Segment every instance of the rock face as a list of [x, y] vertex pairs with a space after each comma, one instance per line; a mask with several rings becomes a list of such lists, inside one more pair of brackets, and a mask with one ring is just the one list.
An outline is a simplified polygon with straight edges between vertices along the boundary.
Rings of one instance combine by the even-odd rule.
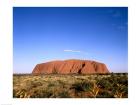
[[59, 74], [86, 74], [101, 73], [109, 73], [109, 72], [105, 64], [94, 61], [87, 60], [83, 60], [69, 59], [71, 60], [58, 61], [54, 61], [38, 64], [37, 64], [32, 72], [34, 74], [52, 74], [50, 73]]

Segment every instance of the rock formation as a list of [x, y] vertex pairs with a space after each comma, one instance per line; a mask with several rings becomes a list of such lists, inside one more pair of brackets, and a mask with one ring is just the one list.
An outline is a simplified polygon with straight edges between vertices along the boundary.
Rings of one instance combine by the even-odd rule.
[[50, 73], [59, 74], [86, 74], [101, 73], [109, 73], [109, 72], [105, 64], [94, 61], [87, 60], [83, 60], [69, 59], [71, 60], [57, 61], [53, 61], [39, 64], [38, 63], [35, 67], [32, 73], [35, 74], [52, 74]]

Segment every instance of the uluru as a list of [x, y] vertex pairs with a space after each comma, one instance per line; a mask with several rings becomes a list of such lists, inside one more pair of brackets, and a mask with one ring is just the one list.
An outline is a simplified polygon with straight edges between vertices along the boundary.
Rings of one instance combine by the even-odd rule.
[[52, 61], [44, 63], [38, 64], [36, 65], [32, 72], [32, 74], [87, 74], [102, 73], [109, 73], [109, 71], [106, 65], [103, 63], [98, 62], [90, 60], [85, 60], [73, 59], [70, 59], [66, 60], [62, 60]]

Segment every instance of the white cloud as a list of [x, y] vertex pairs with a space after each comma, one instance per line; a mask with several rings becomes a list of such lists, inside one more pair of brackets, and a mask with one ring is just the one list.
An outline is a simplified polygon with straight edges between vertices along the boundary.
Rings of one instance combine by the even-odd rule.
[[80, 53], [82, 51], [76, 50], [63, 50], [66, 52], [76, 52]]
[[70, 52], [81, 53], [82, 54], [89, 55], [89, 53], [78, 50], [71, 50], [67, 49], [69, 50], [64, 50], [64, 52]]

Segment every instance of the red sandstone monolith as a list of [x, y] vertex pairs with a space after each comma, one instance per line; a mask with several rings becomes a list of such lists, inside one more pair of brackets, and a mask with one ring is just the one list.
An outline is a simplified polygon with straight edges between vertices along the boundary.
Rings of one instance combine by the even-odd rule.
[[32, 72], [34, 74], [53, 74], [51, 73], [56, 74], [87, 74], [102, 73], [109, 73], [109, 71], [104, 63], [102, 63], [94, 61], [89, 60], [85, 60], [69, 59], [71, 60], [66, 60], [62, 61], [58, 60], [59, 61], [54, 61], [38, 64], [37, 64]]

